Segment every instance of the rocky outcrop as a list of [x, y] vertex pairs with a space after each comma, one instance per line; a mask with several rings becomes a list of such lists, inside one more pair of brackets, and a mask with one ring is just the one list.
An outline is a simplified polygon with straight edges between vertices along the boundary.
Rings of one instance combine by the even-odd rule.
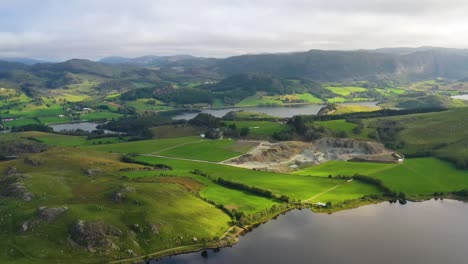
[[63, 214], [68, 211], [68, 207], [57, 207], [53, 208], [43, 207], [39, 207], [37, 211], [37, 215], [40, 220], [48, 222], [52, 222], [57, 219], [57, 218]]
[[161, 225], [156, 223], [150, 223], [149, 225], [151, 233], [153, 233], [153, 235], [157, 235], [159, 234], [161, 229]]
[[334, 104], [328, 104], [324, 106], [318, 111], [317, 116], [318, 114], [318, 116], [331, 114], [332, 113], [336, 111], [337, 109], [336, 105]]
[[114, 240], [123, 235], [121, 230], [113, 226], [106, 223], [100, 221], [94, 222], [90, 222], [79, 220], [70, 228], [70, 236], [73, 242], [80, 246], [84, 247], [92, 252], [101, 251], [117, 250], [119, 249], [114, 242]]
[[94, 177], [95, 176], [99, 173], [100, 173], [100, 170], [96, 169], [86, 169], [85, 172], [86, 175], [90, 177]]
[[260, 162], [258, 163], [267, 162], [279, 162], [290, 159], [301, 152], [304, 147], [304, 143], [300, 142], [285, 142], [283, 143], [278, 143], [274, 144], [268, 143], [263, 143], [255, 152], [246, 154], [238, 158], [232, 160], [232, 162], [238, 163], [251, 162]]
[[0, 196], [9, 197], [13, 197], [22, 199], [25, 201], [31, 201], [35, 195], [28, 191], [24, 184], [24, 180], [28, 177], [18, 173], [16, 167], [9, 167], [6, 172], [4, 176], [0, 178]]
[[17, 140], [0, 140], [0, 153], [10, 156], [12, 155], [15, 156], [23, 154], [34, 153], [38, 153], [47, 150], [48, 146], [44, 144], [24, 139], [19, 139]]
[[34, 166], [36, 167], [41, 165], [42, 163], [43, 162], [39, 159], [30, 157], [26, 157], [24, 160], [24, 163], [29, 165]]
[[127, 193], [135, 192], [135, 188], [127, 186], [125, 186], [120, 189], [116, 191], [112, 194], [111, 200], [116, 203], [121, 203], [125, 201], [127, 197]]
[[17, 168], [15, 167], [8, 167], [5, 174], [7, 176], [11, 176], [17, 174]]
[[63, 214], [68, 211], [68, 207], [57, 207], [53, 208], [43, 207], [39, 207], [36, 212], [36, 214], [35, 218], [23, 222], [20, 228], [20, 231], [24, 233], [32, 229], [36, 226], [42, 222], [46, 222], [50, 223], [54, 221]]
[[395, 152], [386, 148], [381, 144], [376, 142], [366, 141], [344, 138], [322, 138], [311, 143], [294, 141], [275, 143], [262, 142], [257, 148], [240, 157], [227, 161], [229, 164], [250, 169], [269, 170], [279, 172], [284, 172], [296, 169], [302, 165], [316, 165], [330, 160], [384, 162], [401, 162], [402, 156]]

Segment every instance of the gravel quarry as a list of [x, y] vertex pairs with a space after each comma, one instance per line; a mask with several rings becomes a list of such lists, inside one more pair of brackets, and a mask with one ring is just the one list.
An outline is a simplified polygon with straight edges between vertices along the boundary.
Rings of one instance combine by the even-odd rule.
[[311, 142], [290, 141], [277, 143], [262, 141], [254, 148], [244, 155], [222, 162], [229, 165], [245, 168], [277, 172], [289, 172], [305, 166], [312, 166], [332, 160], [364, 162], [396, 163], [403, 161], [403, 156], [395, 151], [388, 149], [381, 144], [375, 142], [350, 139], [332, 138], [324, 138]]

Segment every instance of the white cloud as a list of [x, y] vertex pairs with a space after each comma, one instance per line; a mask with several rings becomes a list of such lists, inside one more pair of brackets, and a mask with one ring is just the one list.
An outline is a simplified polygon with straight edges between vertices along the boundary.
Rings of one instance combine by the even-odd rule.
[[93, 58], [112, 55], [137, 56], [148, 54], [191, 54], [203, 56], [225, 56], [243, 53], [278, 52], [314, 49], [351, 49], [399, 46], [412, 46], [433, 45], [451, 47], [466, 47], [468, 35], [468, 19], [464, 18], [468, 10], [468, 3], [452, 0], [412, 0], [342, 0], [312, 1], [302, 0], [241, 0], [237, 1], [217, 0], [171, 0], [135, 0], [131, 1], [117, 0], [72, 0], [68, 1], [52, 0], [20, 0], [0, 2], [0, 57], [8, 55], [66, 59], [74, 57]]

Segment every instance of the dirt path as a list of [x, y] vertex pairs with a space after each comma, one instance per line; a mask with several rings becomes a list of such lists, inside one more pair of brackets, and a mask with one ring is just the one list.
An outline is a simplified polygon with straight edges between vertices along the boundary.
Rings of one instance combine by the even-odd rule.
[[[249, 141], [247, 142], [252, 142], [257, 143], [257, 145], [253, 147], [249, 150], [244, 153], [239, 155], [225, 160], [219, 163], [226, 163], [230, 162], [230, 161], [238, 158], [245, 155], [253, 152], [257, 150], [257, 149], [262, 147], [262, 143], [268, 141]], [[229, 165], [228, 163], [227, 165]]]
[[196, 144], [203, 142], [203, 140], [199, 140], [199, 141], [190, 142], [186, 143], [181, 143], [183, 144], [176, 145], [163, 149], [153, 152], [150, 154], [155, 154], [159, 153], [172, 149], [187, 145]]
[[182, 158], [168, 156], [152, 154], [141, 154], [141, 156], [145, 156], [161, 158], [170, 159], [186, 161], [199, 162], [203, 163], [216, 164], [222, 164], [222, 162], [217, 162], [201, 160], [194, 159]]
[[314, 196], [303, 201], [305, 203], [307, 203], [316, 198], [324, 194], [334, 190], [344, 185], [344, 184], [352, 182], [352, 178], [350, 181], [349, 179], [346, 183], [335, 186]]

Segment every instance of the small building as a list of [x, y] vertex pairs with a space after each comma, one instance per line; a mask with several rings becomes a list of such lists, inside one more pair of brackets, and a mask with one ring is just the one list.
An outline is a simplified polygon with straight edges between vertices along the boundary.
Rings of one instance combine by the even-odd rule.
[[322, 207], [326, 207], [327, 205], [326, 204], [321, 202], [318, 202], [314, 204], [314, 205]]

